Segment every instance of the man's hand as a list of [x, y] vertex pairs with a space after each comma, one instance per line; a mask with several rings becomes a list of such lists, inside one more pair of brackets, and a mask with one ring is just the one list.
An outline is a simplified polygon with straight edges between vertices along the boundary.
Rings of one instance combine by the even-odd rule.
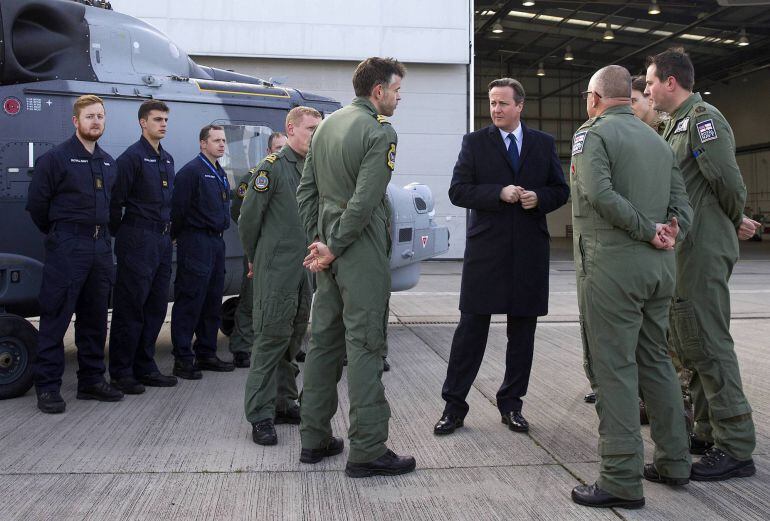
[[532, 209], [538, 206], [538, 199], [537, 194], [533, 191], [529, 191], [522, 189], [520, 196], [521, 204], [524, 209]]
[[336, 258], [327, 245], [317, 240], [307, 247], [310, 253], [304, 259], [303, 264], [309, 271], [316, 273], [328, 269], [331, 264]]
[[680, 230], [678, 225], [678, 221], [676, 217], [672, 217], [670, 222], [662, 225], [662, 232], [672, 244], [675, 244]]
[[504, 202], [511, 204], [513, 204], [519, 201], [521, 193], [523, 192], [523, 188], [513, 185], [508, 185], [501, 190], [499, 198]]
[[254, 274], [253, 271], [253, 263], [249, 262], [248, 265], [248, 269], [247, 278], [252, 279]]
[[676, 240], [676, 234], [674, 230], [678, 233], [678, 225], [676, 218], [672, 218], [672, 223], [668, 224], [656, 223], [656, 235], [649, 241], [655, 248], [665, 250], [673, 250]]
[[737, 232], [739, 240], [747, 240], [754, 236], [757, 230], [761, 227], [761, 223], [749, 218], [744, 216], [738, 229], [737, 228]]

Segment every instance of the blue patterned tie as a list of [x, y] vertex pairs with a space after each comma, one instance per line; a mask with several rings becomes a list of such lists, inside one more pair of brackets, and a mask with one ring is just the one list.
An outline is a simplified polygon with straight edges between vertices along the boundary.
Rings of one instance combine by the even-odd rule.
[[516, 142], [516, 136], [511, 132], [508, 136], [509, 140], [509, 145], [507, 151], [515, 172], [518, 172], [519, 166], [519, 155], [518, 148]]

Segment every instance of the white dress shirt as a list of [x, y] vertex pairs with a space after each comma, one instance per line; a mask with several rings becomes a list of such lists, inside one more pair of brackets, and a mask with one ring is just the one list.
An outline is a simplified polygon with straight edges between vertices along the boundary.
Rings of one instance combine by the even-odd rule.
[[[523, 137], [523, 131], [522, 126], [520, 123], [517, 128], [512, 132], [516, 140], [516, 144], [519, 156], [521, 156], [522, 143]], [[505, 131], [501, 129], [498, 129], [500, 132], [503, 139], [506, 150], [509, 148], [510, 140], [509, 136], [510, 132]]]

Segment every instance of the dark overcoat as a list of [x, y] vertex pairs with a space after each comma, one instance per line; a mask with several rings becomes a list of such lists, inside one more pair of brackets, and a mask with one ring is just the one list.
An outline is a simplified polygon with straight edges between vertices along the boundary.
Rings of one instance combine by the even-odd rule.
[[[564, 205], [569, 198], [569, 190], [557, 155], [553, 136], [528, 128], [522, 124], [523, 135], [518, 172], [514, 170], [499, 130], [493, 125], [464, 136], [449, 191], [449, 197], [454, 205], [468, 209], [466, 240], [459, 307], [462, 312], [474, 314], [508, 314], [519, 317], [547, 315], [548, 309], [549, 256], [550, 237], [545, 215]], [[536, 209], [524, 210], [520, 203], [510, 204], [500, 200], [501, 189], [512, 184], [537, 193], [538, 203]]]

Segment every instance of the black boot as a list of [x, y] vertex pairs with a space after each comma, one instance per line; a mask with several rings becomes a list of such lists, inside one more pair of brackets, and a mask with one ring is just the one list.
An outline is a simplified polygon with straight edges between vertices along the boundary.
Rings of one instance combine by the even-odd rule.
[[121, 391], [125, 394], [137, 395], [145, 392], [145, 386], [131, 376], [117, 378], [111, 379], [111, 386]]
[[55, 414], [64, 413], [66, 406], [66, 404], [58, 390], [44, 391], [36, 390], [37, 396], [37, 407], [43, 412], [49, 414]]
[[581, 505], [590, 507], [605, 508], [618, 507], [623, 508], [634, 509], [643, 507], [645, 503], [644, 496], [640, 499], [632, 500], [618, 498], [599, 488], [598, 484], [595, 483], [591, 485], [581, 485], [574, 487], [571, 494], [574, 502]]
[[341, 453], [344, 448], [344, 441], [338, 437], [330, 437], [326, 444], [318, 448], [312, 449], [308, 449], [302, 448], [299, 462], [313, 464], [320, 462], [323, 458], [333, 456]]
[[734, 458], [717, 447], [713, 447], [706, 452], [699, 462], [692, 464], [690, 479], [697, 481], [721, 481], [736, 477], [746, 477], [753, 476], [756, 471], [753, 459], [741, 461]]
[[103, 381], [93, 385], [81, 387], [79, 387], [77, 393], [76, 398], [82, 400], [94, 400], [106, 402], [116, 402], [122, 400], [124, 396], [123, 392], [113, 387], [105, 381]]
[[378, 475], [398, 475], [408, 473], [414, 471], [416, 464], [415, 459], [410, 456], [399, 456], [389, 449], [383, 455], [376, 459], [367, 463], [356, 463], [348, 462], [345, 471], [346, 475], [352, 478], [360, 478]]
[[254, 443], [261, 445], [277, 445], [277, 436], [272, 419], [266, 419], [253, 424], [252, 435]]

